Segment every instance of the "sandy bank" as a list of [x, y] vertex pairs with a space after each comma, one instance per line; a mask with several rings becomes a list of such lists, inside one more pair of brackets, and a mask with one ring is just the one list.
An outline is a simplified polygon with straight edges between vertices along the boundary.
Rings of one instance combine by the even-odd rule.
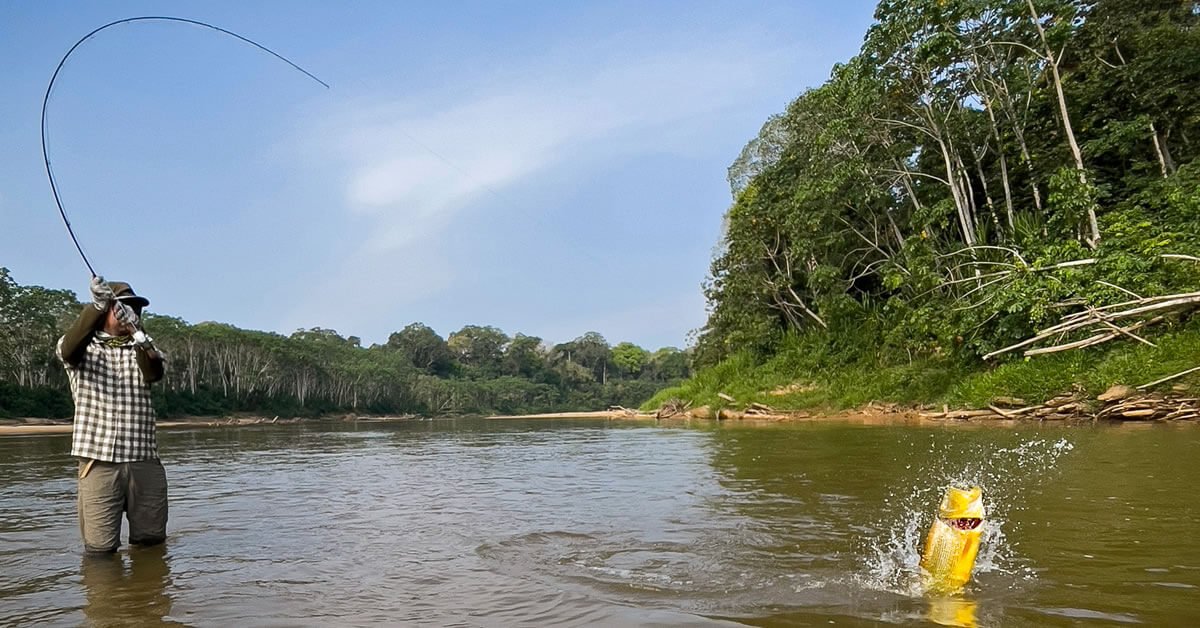
[[[0, 436], [32, 435], [43, 434], [68, 434], [72, 432], [73, 425], [69, 423], [55, 423], [51, 424], [28, 424], [0, 425]], [[211, 421], [162, 421], [157, 424], [159, 428], [202, 427], [216, 424]]]
[[[313, 419], [252, 416], [220, 417], [195, 417], [158, 421], [157, 428], [165, 429], [227, 427], [294, 424], [306, 421], [346, 422], [369, 423], [398, 422], [415, 419], [415, 415], [385, 416], [359, 416], [350, 414], [321, 417]], [[4, 420], [0, 425], [0, 436], [10, 436], [52, 434], [68, 434], [72, 432], [72, 423], [68, 421], [54, 421], [43, 419], [26, 419], [22, 420]]]

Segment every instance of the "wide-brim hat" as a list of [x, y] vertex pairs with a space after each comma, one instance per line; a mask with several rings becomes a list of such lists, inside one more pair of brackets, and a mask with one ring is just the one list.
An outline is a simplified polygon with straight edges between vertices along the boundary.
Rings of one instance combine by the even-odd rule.
[[137, 295], [128, 283], [122, 282], [108, 282], [109, 285], [113, 292], [116, 299], [117, 300], [130, 305], [135, 305], [144, 308], [148, 306], [150, 302], [147, 298]]

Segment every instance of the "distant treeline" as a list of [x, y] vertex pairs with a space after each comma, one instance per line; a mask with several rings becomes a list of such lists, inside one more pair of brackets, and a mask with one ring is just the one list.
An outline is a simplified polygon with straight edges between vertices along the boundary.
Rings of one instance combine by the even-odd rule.
[[[166, 380], [153, 387], [160, 416], [217, 415], [238, 412], [291, 416], [343, 413], [412, 413], [430, 415], [480, 413], [514, 413], [600, 409], [615, 405], [636, 407], [660, 389], [689, 376], [689, 354], [671, 347], [651, 352], [626, 341], [612, 347], [599, 333], [589, 332], [572, 341], [547, 347], [540, 338], [521, 334], [510, 337], [495, 327], [470, 325], [443, 338], [427, 326], [416, 322], [390, 335], [386, 343], [363, 348], [359, 338], [316, 327], [286, 335], [241, 329], [221, 323], [190, 324], [175, 317], [147, 314], [146, 328], [169, 359]], [[72, 404], [64, 369], [53, 353], [58, 338], [83, 306], [70, 291], [16, 284], [6, 268], [0, 268], [0, 416], [63, 418], [72, 415]]]

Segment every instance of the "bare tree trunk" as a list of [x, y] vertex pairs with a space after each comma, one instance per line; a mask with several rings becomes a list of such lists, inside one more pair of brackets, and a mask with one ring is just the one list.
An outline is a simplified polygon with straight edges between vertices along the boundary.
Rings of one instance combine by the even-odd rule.
[[1022, 157], [1030, 176], [1030, 185], [1033, 195], [1035, 208], [1040, 212], [1043, 208], [1038, 183], [1036, 178], [1031, 156], [1024, 138], [1023, 133], [1017, 135], [1021, 147]]
[[[769, 279], [764, 280], [771, 289], [776, 305], [796, 328], [801, 328], [800, 319], [793, 317], [792, 308], [798, 309], [813, 320], [823, 328], [827, 328], [827, 325], [819, 315], [805, 304], [804, 300], [795, 291], [791, 284], [793, 272], [791, 256], [783, 248], [777, 232], [774, 249], [764, 244], [767, 259], [773, 266], [782, 279], [782, 283], [788, 294], [792, 297], [792, 301], [788, 301], [780, 296], [780, 286]], [[780, 265], [777, 255], [782, 256], [784, 264]]]
[[[955, 149], [954, 156], [957, 163], [965, 195], [969, 202], [969, 206], [971, 214], [971, 221], [974, 228], [978, 230], [979, 221], [974, 193], [974, 187], [971, 182], [968, 172], [968, 168], [965, 163], [960, 152]], [[991, 199], [987, 197], [986, 202], [991, 206]], [[982, 169], [980, 169], [980, 174], [982, 178]]]
[[886, 210], [886, 215], [889, 223], [892, 228], [900, 248], [903, 248], [906, 241], [893, 217], [891, 209], [890, 208]]
[[985, 108], [989, 117], [992, 135], [995, 142], [1001, 173], [1002, 186], [1004, 193], [1007, 223], [1011, 232], [1014, 228], [1014, 210], [1006, 160], [1006, 156], [1002, 147], [996, 119], [991, 100], [985, 97]]
[[969, 207], [962, 191], [959, 186], [959, 176], [954, 165], [954, 160], [948, 147], [939, 134], [937, 141], [942, 155], [947, 177], [946, 178], [956, 207], [961, 229], [963, 233], [964, 241], [968, 246], [974, 246], [976, 242], [974, 225], [971, 219]]
[[[1007, 225], [1011, 233], [1014, 228], [1014, 209], [1005, 153], [995, 112], [996, 103], [994, 96], [988, 92], [988, 84], [998, 92], [1002, 91], [1000, 84], [987, 76], [991, 68], [987, 67], [979, 56], [973, 53], [976, 71], [976, 75], [980, 80], [971, 79], [976, 86], [976, 91], [983, 100], [984, 108], [988, 116], [990, 136], [994, 143], [1001, 171], [1001, 182], [1004, 193]], [[982, 158], [982, 153], [976, 159]], [[980, 166], [982, 181], [982, 171], [982, 166]], [[989, 198], [989, 207], [991, 202]]]
[[997, 233], [1001, 233], [1001, 226], [998, 214], [995, 210], [994, 201], [991, 195], [987, 182], [981, 159], [977, 156], [975, 162], [977, 171], [985, 197], [985, 202], [993, 222], [997, 229]]
[[897, 171], [901, 173], [901, 180], [906, 191], [913, 205], [915, 210], [921, 210], [922, 206], [915, 193], [912, 183], [912, 178], [911, 174], [906, 167], [902, 167], [900, 163], [893, 157], [893, 163]]
[[[1032, 20], [1036, 28], [1044, 48], [1046, 60], [1050, 68], [1057, 97], [1060, 113], [1068, 143], [1074, 158], [1079, 179], [1083, 185], [1088, 183], [1080, 149], [1074, 135], [1071, 123], [1056, 59], [1054, 53], [1050, 48], [1032, 0], [1026, 0]], [[1086, 239], [1087, 243], [1094, 248], [1098, 245], [1100, 238], [1094, 204], [1088, 206], [1088, 218], [1091, 235], [1090, 239]]]
[[1161, 138], [1154, 123], [1150, 122], [1150, 130], [1163, 178], [1167, 177], [1175, 172], [1176, 167], [1166, 145], [1165, 138]]

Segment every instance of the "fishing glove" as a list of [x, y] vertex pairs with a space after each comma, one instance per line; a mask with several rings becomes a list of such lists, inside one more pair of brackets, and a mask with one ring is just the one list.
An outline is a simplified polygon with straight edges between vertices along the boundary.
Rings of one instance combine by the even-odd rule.
[[132, 334], [132, 339], [135, 345], [136, 346], [146, 350], [154, 349], [153, 339], [143, 331], [139, 329]]
[[90, 287], [94, 307], [99, 311], [104, 311], [108, 308], [115, 296], [111, 288], [105, 280], [100, 276], [93, 276]]
[[138, 315], [134, 310], [124, 303], [117, 301], [114, 310], [115, 317], [118, 322], [136, 329], [139, 325], [140, 319]]

